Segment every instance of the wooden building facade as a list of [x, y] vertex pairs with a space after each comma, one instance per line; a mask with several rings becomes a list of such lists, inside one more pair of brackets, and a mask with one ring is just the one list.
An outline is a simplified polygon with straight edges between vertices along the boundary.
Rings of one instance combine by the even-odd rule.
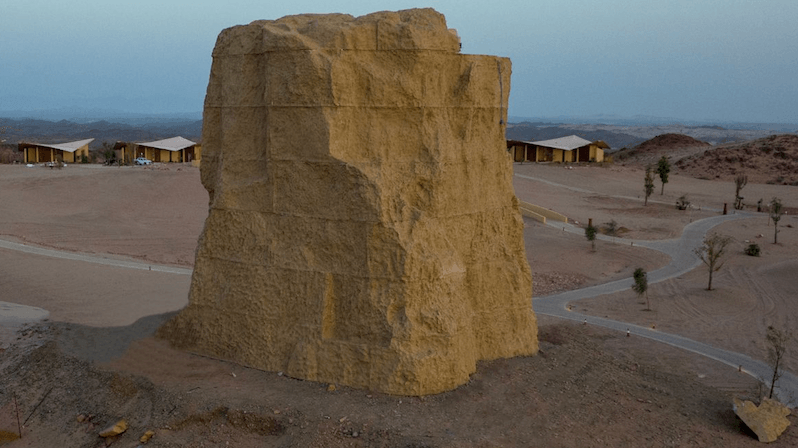
[[36, 143], [22, 142], [18, 144], [18, 150], [23, 153], [24, 159], [24, 163], [28, 164], [43, 163], [61, 161], [68, 163], [80, 163], [85, 155], [87, 160], [89, 156], [89, 144], [95, 139], [91, 139], [81, 140], [72, 142], [51, 144], [49, 143]]
[[507, 140], [507, 149], [510, 153], [514, 162], [522, 162], [526, 161], [535, 162], [602, 162], [604, 158], [604, 150], [610, 147], [601, 140], [591, 142], [575, 135], [565, 137], [542, 141], [530, 142], [514, 140]]
[[140, 143], [122, 142], [117, 142], [114, 147], [118, 157], [126, 163], [133, 163], [135, 159], [141, 157], [146, 158], [154, 162], [160, 162], [191, 163], [197, 166], [201, 159], [201, 145], [197, 143], [179, 136], [171, 138], [157, 141]]

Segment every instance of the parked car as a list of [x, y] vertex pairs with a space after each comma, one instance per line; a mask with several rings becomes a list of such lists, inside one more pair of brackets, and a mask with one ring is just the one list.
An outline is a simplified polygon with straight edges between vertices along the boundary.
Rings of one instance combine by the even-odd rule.
[[143, 157], [139, 157], [135, 159], [135, 164], [138, 165], [151, 165], [152, 163], [152, 161], [146, 158]]

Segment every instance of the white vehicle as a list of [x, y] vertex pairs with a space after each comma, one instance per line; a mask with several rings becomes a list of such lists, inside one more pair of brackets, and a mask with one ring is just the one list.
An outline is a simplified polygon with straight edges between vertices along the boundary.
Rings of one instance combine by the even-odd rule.
[[146, 158], [143, 157], [139, 157], [135, 159], [135, 164], [138, 165], [151, 165], [152, 163], [152, 161]]

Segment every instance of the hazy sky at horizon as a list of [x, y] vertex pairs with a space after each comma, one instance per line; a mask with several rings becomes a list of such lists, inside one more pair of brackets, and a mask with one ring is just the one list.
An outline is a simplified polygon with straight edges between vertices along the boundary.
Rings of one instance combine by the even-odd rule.
[[190, 1], [154, 0], [121, 1], [112, 0], [3, 0], [0, 10], [0, 110], [88, 107], [140, 112], [201, 112], [216, 36], [224, 28], [261, 19], [276, 19], [289, 14], [340, 12], [357, 16], [380, 10], [432, 7], [445, 15], [449, 28], [456, 28], [463, 42], [462, 53], [508, 56], [514, 63], [509, 114], [516, 116], [542, 117], [608, 114], [627, 117], [645, 115], [693, 120], [718, 120], [756, 122], [798, 122], [798, 0], [672, 0], [654, 3], [630, 0], [578, 1], [497, 0], [477, 3], [449, 0], [372, 2], [363, 0], [315, 1], [194, 0]]

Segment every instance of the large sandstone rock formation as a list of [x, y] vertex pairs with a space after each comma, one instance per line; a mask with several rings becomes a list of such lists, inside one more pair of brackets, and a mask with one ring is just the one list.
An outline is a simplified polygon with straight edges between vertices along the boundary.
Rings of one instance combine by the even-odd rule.
[[427, 9], [377, 13], [357, 18], [346, 15], [301, 15], [230, 28], [219, 34], [204, 109], [202, 182], [210, 194], [210, 210], [198, 247], [188, 306], [162, 328], [160, 334], [185, 349], [300, 378], [345, 384], [389, 393], [415, 395], [441, 392], [465, 383], [479, 360], [537, 353], [536, 321], [531, 308], [531, 279], [522, 239], [523, 224], [511, 184], [511, 164], [503, 147], [511, 69], [509, 59], [459, 54], [459, 38], [438, 12]]

